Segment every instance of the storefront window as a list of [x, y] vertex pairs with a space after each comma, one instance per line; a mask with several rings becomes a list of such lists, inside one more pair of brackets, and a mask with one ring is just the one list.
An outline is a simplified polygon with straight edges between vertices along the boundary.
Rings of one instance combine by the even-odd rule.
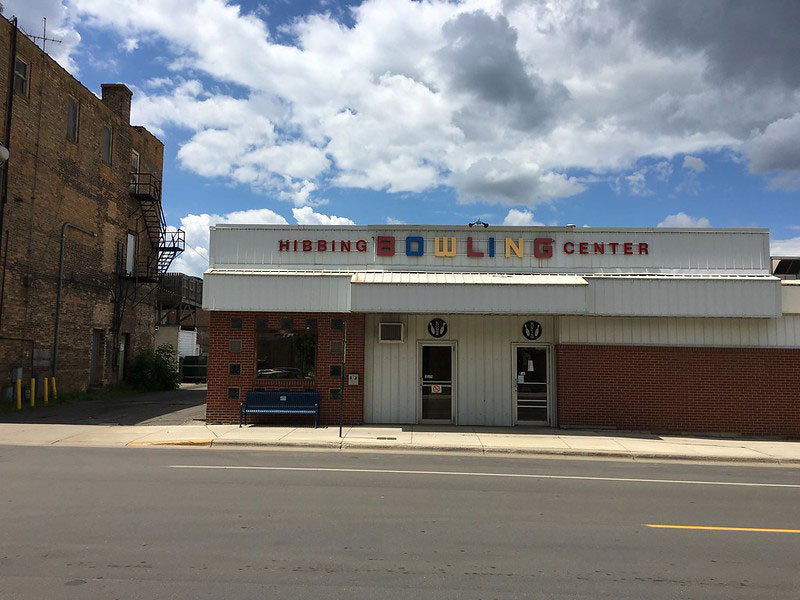
[[312, 333], [296, 333], [258, 332], [257, 337], [257, 366], [256, 379], [313, 379], [315, 375], [315, 365], [316, 335]]

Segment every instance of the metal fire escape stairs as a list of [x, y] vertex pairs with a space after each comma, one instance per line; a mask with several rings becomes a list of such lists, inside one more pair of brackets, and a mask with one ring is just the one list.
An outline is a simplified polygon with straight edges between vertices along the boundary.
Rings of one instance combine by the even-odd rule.
[[140, 257], [135, 274], [138, 279], [150, 283], [159, 283], [162, 277], [167, 271], [172, 262], [185, 248], [185, 234], [183, 230], [168, 230], [161, 204], [161, 181], [150, 173], [131, 173], [130, 193], [139, 203], [146, 232], [152, 249], [150, 253]]
[[131, 272], [126, 260], [126, 245], [118, 241], [116, 253], [116, 280], [112, 293], [114, 312], [112, 328], [113, 342], [112, 365], [115, 370], [118, 364], [119, 336], [126, 307], [134, 307], [150, 297], [159, 287], [165, 274], [174, 260], [185, 248], [185, 233], [182, 229], [168, 230], [161, 204], [161, 180], [149, 173], [130, 173], [130, 196], [137, 201], [141, 210], [141, 217], [149, 243], [149, 251], [143, 252], [141, 247], [136, 249], [137, 258]]

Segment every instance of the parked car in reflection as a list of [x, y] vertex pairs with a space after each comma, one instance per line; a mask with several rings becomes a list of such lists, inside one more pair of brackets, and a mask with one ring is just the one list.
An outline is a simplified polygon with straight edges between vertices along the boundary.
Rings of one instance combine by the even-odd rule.
[[272, 368], [258, 369], [256, 376], [257, 378], [276, 379], [298, 379], [303, 378], [301, 370], [297, 368], [287, 367], [276, 367]]

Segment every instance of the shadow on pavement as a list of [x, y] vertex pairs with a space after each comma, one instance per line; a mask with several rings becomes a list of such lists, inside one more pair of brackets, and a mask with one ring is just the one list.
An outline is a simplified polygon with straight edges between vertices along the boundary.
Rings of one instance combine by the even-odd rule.
[[178, 425], [205, 420], [206, 388], [205, 384], [189, 385], [184, 384], [179, 390], [140, 394], [106, 399], [81, 401], [37, 407], [33, 409], [26, 407], [20, 412], [0, 413], [0, 423], [62, 424], [107, 425]]

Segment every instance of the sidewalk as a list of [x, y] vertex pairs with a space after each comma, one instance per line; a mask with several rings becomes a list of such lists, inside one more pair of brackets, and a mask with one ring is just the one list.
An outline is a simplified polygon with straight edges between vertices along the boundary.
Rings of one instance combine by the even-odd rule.
[[14, 445], [93, 446], [107, 447], [192, 446], [223, 448], [301, 448], [308, 449], [475, 453], [489, 455], [507, 455], [601, 457], [621, 459], [680, 460], [714, 462], [800, 465], [800, 442], [698, 437], [664, 436], [634, 433], [510, 428], [403, 426], [367, 426], [345, 427], [340, 440], [337, 427], [310, 428], [253, 426], [241, 428], [235, 425], [146, 425], [122, 426], [70, 424], [0, 423], [0, 444]]

